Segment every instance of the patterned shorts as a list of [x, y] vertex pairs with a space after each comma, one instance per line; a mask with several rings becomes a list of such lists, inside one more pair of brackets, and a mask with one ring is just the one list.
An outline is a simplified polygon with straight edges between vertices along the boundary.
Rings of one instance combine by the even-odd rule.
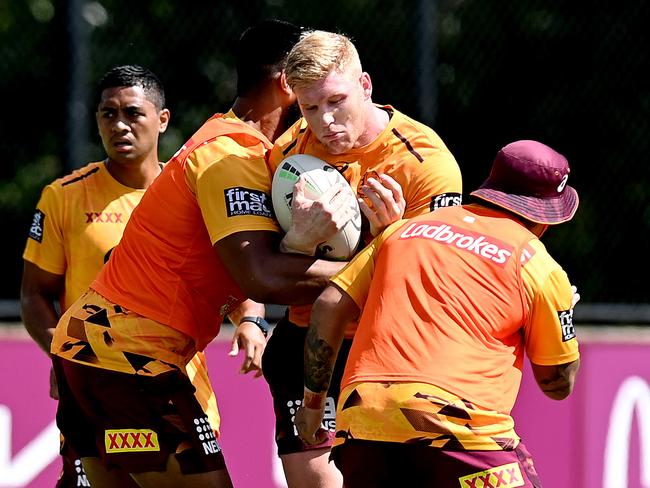
[[141, 376], [96, 368], [55, 357], [53, 361], [59, 390], [59, 402], [57, 412], [57, 425], [71, 449], [81, 457], [99, 457], [108, 469], [117, 467], [128, 473], [135, 473], [164, 470], [169, 456], [175, 454], [184, 475], [225, 469], [223, 454], [207, 417], [194, 395], [194, 388], [185, 374], [179, 371], [171, 371], [155, 376]]
[[344, 444], [333, 448], [331, 457], [343, 475], [345, 488], [392, 488], [398, 486], [425, 488], [513, 488], [519, 487], [538, 488], [542, 486], [533, 464], [532, 458], [521, 442], [514, 450], [504, 451], [451, 451], [423, 445], [361, 440], [349, 440]]

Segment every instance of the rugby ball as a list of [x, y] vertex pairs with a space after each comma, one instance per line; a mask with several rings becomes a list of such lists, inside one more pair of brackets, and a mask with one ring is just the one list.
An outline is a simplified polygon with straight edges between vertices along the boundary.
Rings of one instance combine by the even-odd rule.
[[[284, 159], [278, 166], [274, 174], [272, 182], [272, 202], [275, 215], [280, 225], [285, 232], [290, 228], [292, 220], [291, 207], [294, 186], [300, 175], [305, 174], [305, 196], [310, 199], [317, 199], [332, 186], [340, 182], [352, 192], [352, 189], [347, 181], [334, 167], [314, 156], [303, 154], [295, 154]], [[336, 234], [328, 240], [318, 246], [318, 256], [334, 260], [346, 260], [353, 256], [361, 238], [361, 213], [355, 196], [353, 203], [354, 217]]]

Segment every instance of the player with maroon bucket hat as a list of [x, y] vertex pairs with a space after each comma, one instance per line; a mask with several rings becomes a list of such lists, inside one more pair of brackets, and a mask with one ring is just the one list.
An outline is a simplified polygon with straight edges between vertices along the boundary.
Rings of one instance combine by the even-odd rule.
[[549, 397], [560, 401], [571, 393], [579, 364], [578, 344], [572, 321], [573, 308], [578, 298], [561, 266], [551, 257], [539, 239], [549, 226], [570, 220], [578, 207], [577, 191], [566, 185], [570, 171], [566, 158], [549, 147], [536, 141], [524, 140], [508, 144], [498, 152], [487, 180], [472, 194], [476, 203], [446, 208], [391, 225], [334, 277], [314, 306], [305, 347], [305, 381], [303, 405], [295, 417], [300, 437], [308, 444], [319, 443], [326, 433], [321, 427], [325, 396], [346, 322], [359, 318], [359, 324], [342, 379], [333, 459], [343, 474], [346, 488], [407, 486], [430, 487], [541, 487], [531, 456], [515, 431], [511, 412], [519, 389], [525, 352], [540, 389]]

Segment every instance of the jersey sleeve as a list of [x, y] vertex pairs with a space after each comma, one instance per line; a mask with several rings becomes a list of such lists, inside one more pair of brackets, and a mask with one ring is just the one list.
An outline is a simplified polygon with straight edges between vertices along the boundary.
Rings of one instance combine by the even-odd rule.
[[48, 185], [43, 190], [32, 220], [23, 256], [24, 260], [31, 262], [47, 272], [59, 275], [65, 274], [67, 265], [65, 256], [64, 235], [64, 213], [62, 188], [52, 185]]
[[411, 218], [447, 206], [460, 205], [462, 201], [462, 179], [460, 169], [455, 159], [451, 153], [445, 150], [439, 149], [428, 155], [413, 174], [411, 181], [405, 191], [405, 197], [407, 204], [403, 218]]
[[248, 157], [225, 150], [227, 155], [214, 161], [206, 162], [203, 157], [194, 153], [188, 157], [186, 176], [191, 187], [195, 192], [202, 215], [212, 244], [234, 233], [242, 231], [265, 231], [282, 232], [274, 217], [270, 196], [271, 188], [271, 175], [263, 157]]
[[379, 251], [384, 241], [394, 232], [403, 225], [405, 221], [401, 220], [392, 224], [374, 239], [363, 249], [341, 270], [336, 275], [332, 277], [330, 281], [352, 298], [361, 311], [366, 301], [374, 273], [376, 260]]
[[524, 328], [526, 352], [531, 362], [535, 364], [548, 366], [562, 364], [574, 361], [579, 357], [578, 343], [572, 320], [573, 312], [571, 305], [573, 294], [569, 280], [565, 272], [546, 252], [539, 243], [534, 255], [522, 270], [522, 278], [530, 306], [529, 319]]

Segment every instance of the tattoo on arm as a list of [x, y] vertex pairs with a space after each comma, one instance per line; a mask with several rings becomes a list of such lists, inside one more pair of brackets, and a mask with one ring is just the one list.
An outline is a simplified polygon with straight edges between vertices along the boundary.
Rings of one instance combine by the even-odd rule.
[[304, 364], [305, 386], [312, 391], [317, 393], [327, 391], [331, 378], [336, 357], [333, 348], [324, 340], [320, 338], [315, 328], [310, 327], [306, 339], [304, 355]]

